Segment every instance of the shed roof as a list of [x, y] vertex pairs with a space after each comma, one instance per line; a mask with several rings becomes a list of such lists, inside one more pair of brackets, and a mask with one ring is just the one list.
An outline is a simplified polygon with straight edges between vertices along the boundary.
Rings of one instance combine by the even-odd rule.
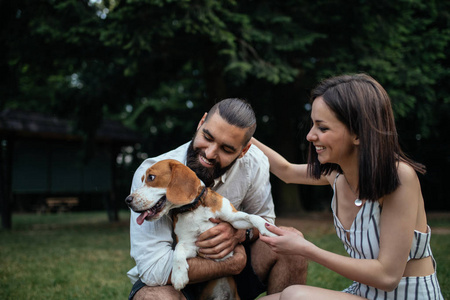
[[[0, 112], [0, 134], [3, 136], [26, 137], [31, 138], [33, 137], [45, 139], [81, 139], [80, 135], [75, 134], [73, 129], [72, 124], [69, 120], [61, 119], [57, 117], [37, 112], [32, 112], [7, 109]], [[139, 141], [140, 137], [136, 132], [126, 127], [118, 121], [108, 120], [104, 120], [96, 133], [96, 140], [107, 142], [130, 143]]]

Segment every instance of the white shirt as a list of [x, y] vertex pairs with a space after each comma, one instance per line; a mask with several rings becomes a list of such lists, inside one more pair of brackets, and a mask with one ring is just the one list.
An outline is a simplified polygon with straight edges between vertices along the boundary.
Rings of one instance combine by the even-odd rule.
[[[215, 181], [213, 189], [223, 196], [230, 200], [237, 210], [258, 215], [273, 223], [275, 219], [275, 214], [269, 179], [269, 163], [267, 157], [253, 144], [246, 154], [241, 158], [223, 175]], [[138, 225], [136, 221], [139, 214], [131, 211], [130, 226], [131, 257], [135, 259], [136, 265], [127, 274], [133, 284], [140, 278], [146, 284], [150, 286], [166, 285], [172, 269], [173, 252], [172, 219], [168, 216], [164, 216], [156, 221], [145, 221], [142, 225]], [[186, 156], [189, 142], [173, 150], [153, 158], [146, 159], [135, 172], [132, 182], [131, 193], [141, 185], [141, 178], [149, 167], [160, 160], [169, 159], [174, 159], [186, 164]]]

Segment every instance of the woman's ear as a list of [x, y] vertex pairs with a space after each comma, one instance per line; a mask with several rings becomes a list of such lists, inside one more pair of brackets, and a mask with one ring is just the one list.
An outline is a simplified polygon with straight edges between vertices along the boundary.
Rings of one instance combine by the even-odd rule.
[[354, 145], [355, 145], [359, 146], [360, 142], [359, 137], [355, 135], [353, 139], [353, 141]]

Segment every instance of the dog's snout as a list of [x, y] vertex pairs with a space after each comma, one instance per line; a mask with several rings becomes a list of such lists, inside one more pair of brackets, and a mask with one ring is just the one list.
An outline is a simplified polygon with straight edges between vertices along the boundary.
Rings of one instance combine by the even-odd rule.
[[130, 195], [126, 197], [125, 202], [127, 205], [131, 205], [131, 204], [133, 201], [133, 196]]

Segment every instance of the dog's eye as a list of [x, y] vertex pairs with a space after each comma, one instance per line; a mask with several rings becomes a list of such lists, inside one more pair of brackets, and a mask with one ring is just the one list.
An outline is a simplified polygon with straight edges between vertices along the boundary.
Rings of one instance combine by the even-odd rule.
[[147, 180], [148, 181], [153, 181], [155, 179], [155, 175], [148, 175]]

